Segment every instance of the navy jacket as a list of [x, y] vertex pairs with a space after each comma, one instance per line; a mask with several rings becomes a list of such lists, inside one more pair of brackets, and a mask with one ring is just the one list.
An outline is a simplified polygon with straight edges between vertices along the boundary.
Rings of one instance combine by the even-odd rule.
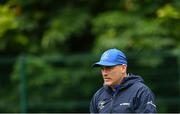
[[109, 87], [108, 86], [104, 86], [97, 91], [94, 95], [91, 101], [90, 106], [90, 112], [93, 113], [156, 113], [156, 107], [154, 99], [154, 95], [150, 89], [143, 83], [143, 79], [139, 76], [136, 76], [131, 74], [123, 79], [121, 84], [117, 87], [115, 92]]

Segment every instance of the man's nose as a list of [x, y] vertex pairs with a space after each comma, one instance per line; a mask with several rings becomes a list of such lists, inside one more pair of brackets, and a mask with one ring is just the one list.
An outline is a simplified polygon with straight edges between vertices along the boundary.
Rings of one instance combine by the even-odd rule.
[[102, 71], [103, 76], [106, 76], [108, 74], [108, 70], [104, 69]]

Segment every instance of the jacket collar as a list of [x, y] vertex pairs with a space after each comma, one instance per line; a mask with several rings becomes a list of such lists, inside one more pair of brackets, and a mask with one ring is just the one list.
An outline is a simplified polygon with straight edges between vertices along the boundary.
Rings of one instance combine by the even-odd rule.
[[116, 92], [118, 92], [123, 89], [127, 88], [134, 84], [136, 82], [144, 82], [142, 78], [139, 76], [134, 75], [132, 74], [128, 74], [128, 76], [123, 78], [123, 79], [120, 85], [115, 86], [115, 91], [113, 91], [111, 87], [106, 85], [104, 85], [104, 89], [110, 94], [112, 95]]

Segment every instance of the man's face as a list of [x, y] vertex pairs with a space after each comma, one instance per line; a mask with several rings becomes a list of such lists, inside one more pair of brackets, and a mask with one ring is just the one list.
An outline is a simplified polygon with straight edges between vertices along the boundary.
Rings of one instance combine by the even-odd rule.
[[115, 66], [110, 66], [112, 67], [102, 66], [101, 69], [102, 75], [104, 80], [104, 84], [110, 86], [112, 86], [120, 84], [120, 83], [124, 76], [125, 78], [126, 74], [126, 65], [119, 65]]

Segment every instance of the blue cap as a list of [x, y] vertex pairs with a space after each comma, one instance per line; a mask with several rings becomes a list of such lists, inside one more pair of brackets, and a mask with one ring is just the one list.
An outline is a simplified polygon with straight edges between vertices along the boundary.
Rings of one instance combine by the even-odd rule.
[[95, 63], [94, 65], [93, 63], [93, 67], [106, 66], [113, 66], [117, 65], [126, 64], [127, 66], [127, 60], [125, 54], [121, 51], [117, 49], [113, 48], [114, 49], [110, 49], [104, 52], [101, 57], [100, 61]]

